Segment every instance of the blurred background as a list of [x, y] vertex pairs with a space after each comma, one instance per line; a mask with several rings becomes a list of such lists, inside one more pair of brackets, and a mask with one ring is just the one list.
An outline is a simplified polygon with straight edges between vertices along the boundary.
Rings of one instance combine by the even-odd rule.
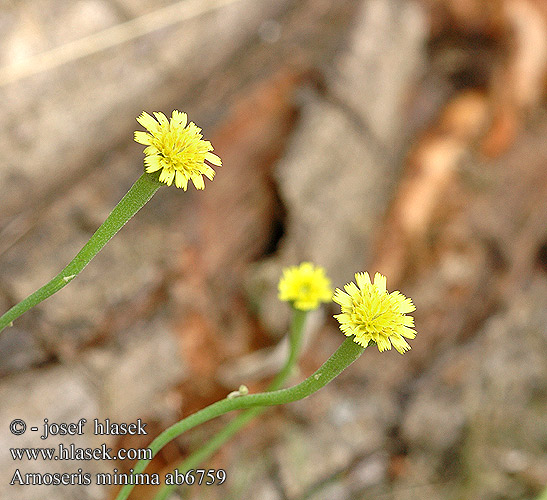
[[[202, 128], [224, 164], [203, 192], [163, 188], [69, 286], [19, 319], [0, 336], [1, 498], [107, 500], [116, 490], [95, 486], [9, 487], [14, 470], [59, 472], [128, 470], [133, 463], [14, 463], [7, 449], [13, 446], [42, 446], [36, 436], [7, 434], [8, 422], [17, 417], [34, 424], [110, 418], [115, 422], [147, 421], [148, 437], [83, 436], [68, 440], [80, 446], [145, 447], [162, 429], [246, 383], [253, 392], [263, 389], [281, 363], [289, 312], [275, 297], [282, 267], [308, 260], [325, 267], [335, 286], [341, 286], [362, 270], [387, 274], [389, 290], [398, 289], [415, 300], [417, 337], [406, 355], [372, 349], [333, 383], [309, 399], [269, 410], [203, 465], [228, 471], [224, 486], [189, 488], [180, 498], [293, 500], [534, 499], [547, 483], [547, 77], [547, 4], [542, 0], [86, 0], [2, 0], [0, 6], [0, 308], [3, 312], [54, 276], [74, 256], [142, 171], [142, 147], [131, 140], [140, 112], [183, 110]], [[309, 317], [306, 346], [293, 383], [312, 373], [341, 343], [334, 304]], [[166, 473], [232, 417], [228, 416], [198, 428], [166, 447], [148, 471]], [[147, 500], [154, 494], [153, 488], [137, 488], [132, 499]]]

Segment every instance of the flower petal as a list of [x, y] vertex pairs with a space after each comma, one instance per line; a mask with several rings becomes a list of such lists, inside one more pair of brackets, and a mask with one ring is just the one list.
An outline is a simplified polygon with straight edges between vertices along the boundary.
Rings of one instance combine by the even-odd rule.
[[375, 339], [376, 342], [378, 346], [379, 351], [382, 352], [386, 350], [391, 350], [391, 342], [387, 339], [389, 338], [381, 335], [377, 335]]
[[154, 115], [156, 119], [162, 127], [164, 126], [168, 126], [169, 122], [167, 118], [164, 113], [160, 112], [153, 112]]
[[150, 155], [145, 158], [144, 163], [146, 167], [146, 172], [150, 173], [159, 170], [163, 167], [161, 163], [161, 157], [158, 155]]
[[139, 131], [135, 131], [134, 134], [134, 138], [135, 142], [145, 145], [150, 145], [151, 143], [152, 136], [149, 134], [145, 132]]
[[342, 306], [351, 307], [352, 307], [353, 303], [353, 302], [350, 296], [341, 290], [337, 288], [335, 291], [333, 298], [333, 301], [337, 303]]
[[205, 160], [209, 161], [211, 163], [216, 166], [220, 166], [222, 165], [222, 161], [220, 157], [219, 158], [216, 154], [209, 152], [205, 154]]
[[182, 188], [186, 191], [187, 190], [188, 180], [181, 171], [176, 171], [175, 178], [175, 183], [176, 187], [181, 188]]
[[411, 348], [409, 344], [401, 337], [390, 337], [391, 342], [395, 348], [399, 353], [404, 354], [404, 352], [410, 350]]
[[345, 291], [351, 296], [353, 296], [359, 294], [359, 290], [356, 285], [352, 282], [345, 284], [344, 287]]
[[365, 273], [357, 273], [356, 272], [355, 277], [357, 284], [357, 285], [361, 290], [365, 289], [367, 285], [371, 285], [371, 281], [368, 272], [363, 272]]
[[143, 111], [141, 115], [137, 118], [137, 121], [145, 128], [154, 135], [155, 132], [159, 129], [159, 125], [153, 117], [147, 113]]
[[175, 109], [172, 113], [171, 124], [170, 122], [171, 129], [179, 128], [183, 128], [186, 127], [187, 121], [187, 114], [179, 111]]
[[202, 170], [202, 174], [206, 176], [209, 180], [213, 180], [214, 177], [216, 172], [210, 167], [209, 167], [205, 165], [206, 168], [203, 168]]
[[386, 277], [380, 274], [381, 273], [376, 273], [374, 277], [374, 285], [382, 292], [386, 292], [387, 288], [387, 282]]
[[201, 174], [196, 174], [191, 177], [191, 179], [196, 189], [201, 190], [205, 188], [205, 184], [203, 178]]

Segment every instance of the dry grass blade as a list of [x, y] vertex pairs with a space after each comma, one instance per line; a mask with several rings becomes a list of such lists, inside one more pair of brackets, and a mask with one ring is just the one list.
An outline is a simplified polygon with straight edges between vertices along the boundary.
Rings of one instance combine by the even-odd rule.
[[6, 85], [29, 76], [42, 72], [99, 52], [156, 31], [199, 16], [241, 0], [183, 0], [176, 3], [85, 37], [28, 58], [0, 69], [0, 86]]

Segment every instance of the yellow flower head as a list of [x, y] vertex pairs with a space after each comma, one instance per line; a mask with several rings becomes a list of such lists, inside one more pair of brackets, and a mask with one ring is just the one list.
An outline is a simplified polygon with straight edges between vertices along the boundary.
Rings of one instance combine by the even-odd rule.
[[177, 187], [186, 190], [190, 178], [197, 189], [205, 189], [203, 175], [212, 180], [216, 172], [205, 161], [217, 166], [221, 166], [221, 159], [211, 152], [213, 148], [210, 142], [202, 139], [201, 129], [192, 122], [187, 123], [187, 114], [174, 109], [170, 121], [162, 112], [154, 112], [155, 119], [144, 111], [136, 120], [149, 132], [136, 131], [134, 135], [135, 142], [148, 146], [143, 150], [145, 155], [144, 164], [148, 173], [160, 170], [159, 181], [170, 186], [174, 182]]
[[345, 292], [339, 289], [335, 290], [333, 300], [340, 305], [342, 313], [334, 316], [339, 321], [342, 332], [347, 336], [355, 335], [354, 341], [364, 347], [372, 340], [376, 343], [380, 352], [393, 347], [402, 354], [411, 348], [404, 338], [414, 339], [416, 332], [412, 328], [414, 324], [414, 317], [405, 315], [415, 310], [412, 301], [397, 291], [388, 294], [386, 287], [386, 277], [379, 273], [375, 274], [373, 284], [367, 272], [355, 274], [356, 283], [350, 282], [344, 286]]
[[321, 267], [316, 267], [307, 261], [299, 265], [283, 269], [283, 274], [278, 286], [278, 298], [283, 301], [291, 302], [294, 308], [304, 311], [314, 310], [318, 308], [321, 302], [327, 302], [331, 300], [332, 296], [331, 281], [326, 277], [325, 270]]

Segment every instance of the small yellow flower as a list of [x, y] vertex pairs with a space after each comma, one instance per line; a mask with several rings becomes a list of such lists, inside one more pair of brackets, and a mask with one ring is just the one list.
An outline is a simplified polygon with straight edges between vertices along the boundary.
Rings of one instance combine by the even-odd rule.
[[177, 187], [186, 190], [190, 178], [197, 189], [205, 189], [203, 175], [212, 180], [216, 172], [205, 161], [217, 166], [221, 166], [221, 159], [216, 155], [212, 153], [213, 148], [210, 142], [202, 139], [201, 129], [192, 122], [187, 123], [187, 114], [174, 109], [170, 121], [162, 112], [154, 112], [155, 119], [144, 111], [136, 120], [149, 132], [136, 131], [134, 135], [135, 142], [148, 146], [143, 150], [145, 155], [144, 164], [148, 173], [160, 170], [159, 181], [170, 186], [174, 182]]
[[331, 281], [326, 277], [325, 270], [321, 267], [316, 267], [307, 261], [299, 265], [283, 269], [283, 274], [278, 286], [278, 298], [283, 301], [291, 302], [294, 308], [304, 311], [314, 310], [318, 308], [321, 302], [327, 302], [331, 300], [332, 296]]
[[342, 332], [347, 336], [355, 335], [354, 341], [366, 348], [371, 339], [376, 343], [380, 352], [393, 347], [402, 354], [411, 348], [404, 338], [415, 339], [416, 332], [412, 328], [414, 324], [414, 317], [405, 315], [415, 310], [412, 301], [397, 291], [388, 294], [386, 287], [386, 277], [379, 273], [375, 274], [374, 283], [371, 283], [370, 275], [366, 272], [355, 274], [356, 283], [350, 282], [344, 286], [345, 292], [337, 288], [332, 300], [340, 305], [342, 313], [334, 316], [339, 321]]

